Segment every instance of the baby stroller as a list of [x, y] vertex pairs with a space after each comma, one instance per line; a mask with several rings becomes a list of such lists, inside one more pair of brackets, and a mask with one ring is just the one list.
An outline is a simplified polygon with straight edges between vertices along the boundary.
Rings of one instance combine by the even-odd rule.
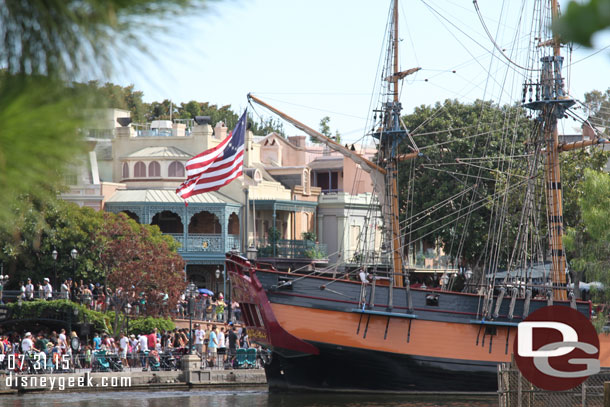
[[123, 371], [123, 366], [121, 361], [118, 355], [114, 354], [110, 354], [106, 356], [109, 364], [110, 369], [114, 372], [119, 372]]
[[106, 372], [110, 371], [110, 364], [107, 356], [105, 351], [95, 351], [93, 354], [94, 357], [92, 361], [92, 372]]
[[148, 363], [151, 371], [159, 371], [160, 369], [160, 360], [159, 353], [155, 350], [151, 351], [149, 351], [147, 356], [148, 358]]
[[46, 355], [42, 354], [41, 356], [38, 352], [33, 351], [29, 351], [25, 353], [23, 371], [33, 374], [41, 374], [45, 372], [46, 365], [47, 363], [46, 359]]
[[167, 351], [169, 352], [164, 352], [160, 354], [160, 365], [161, 369], [166, 370], [166, 371], [177, 370], [177, 364], [176, 360], [171, 353], [172, 352]]

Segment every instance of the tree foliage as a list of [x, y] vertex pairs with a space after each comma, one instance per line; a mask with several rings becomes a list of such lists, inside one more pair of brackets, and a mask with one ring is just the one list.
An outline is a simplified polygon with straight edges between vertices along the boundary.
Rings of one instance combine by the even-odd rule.
[[586, 46], [591, 47], [591, 39], [595, 33], [610, 27], [610, 0], [589, 0], [589, 2], [582, 4], [572, 1], [568, 4], [567, 10], [554, 26], [554, 29], [562, 36], [563, 40], [575, 42]]
[[104, 213], [104, 227], [99, 236], [100, 261], [106, 271], [108, 286], [114, 290], [116, 295], [131, 300], [139, 299], [145, 306], [146, 313], [152, 315], [167, 314], [170, 309], [175, 309], [177, 302], [186, 286], [184, 279], [184, 261], [176, 251], [178, 244], [171, 236], [163, 235], [157, 226], [141, 225], [123, 214], [116, 215], [109, 213]]
[[[166, 312], [173, 307], [184, 289], [184, 262], [177, 252], [178, 244], [171, 236], [163, 235], [157, 226], [141, 225], [122, 214], [116, 215], [111, 213], [97, 212], [89, 208], [81, 208], [74, 204], [54, 199], [45, 201], [34, 207], [30, 201], [23, 201], [21, 206], [13, 211], [15, 226], [11, 232], [0, 232], [0, 259], [11, 276], [9, 288], [18, 289], [17, 283], [29, 277], [36, 283], [40, 283], [44, 277], [52, 277], [57, 273], [58, 281], [71, 277], [78, 281], [103, 283], [114, 291], [118, 288], [120, 295], [134, 299], [146, 298], [147, 312], [153, 314]], [[70, 254], [73, 248], [79, 253], [77, 259], [73, 259]], [[55, 249], [58, 253], [57, 260], [53, 260], [52, 253]]]
[[0, 66], [4, 67], [0, 75], [0, 118], [2, 125], [0, 138], [0, 228], [11, 229], [10, 212], [16, 202], [26, 199], [44, 199], [57, 193], [57, 188], [62, 182], [62, 175], [71, 159], [85, 150], [79, 129], [85, 127], [84, 112], [87, 107], [99, 107], [98, 100], [73, 83], [87, 76], [107, 76], [122, 58], [116, 56], [139, 50], [146, 55], [146, 44], [157, 44], [154, 34], [167, 32], [163, 28], [175, 23], [178, 16], [199, 13], [205, 0], [144, 0], [134, 1], [112, 0], [52, 0], [41, 2], [4, 1], [0, 9]]
[[601, 128], [605, 128], [605, 133], [606, 135], [610, 134], [610, 88], [603, 92], [596, 90], [589, 92], [585, 94], [584, 104], [588, 107], [590, 116], [589, 115], [589, 120], [593, 125]]
[[[491, 199], [496, 189], [496, 183], [507, 166], [508, 156], [520, 154], [530, 125], [521, 109], [509, 106], [499, 107], [490, 102], [478, 101], [471, 104], [464, 104], [455, 100], [447, 100], [442, 104], [438, 103], [434, 106], [420, 106], [410, 115], [403, 117], [408, 129], [415, 130], [416, 143], [423, 155], [415, 160], [401, 163], [399, 169], [399, 180], [401, 208], [401, 219], [406, 242], [415, 242], [414, 248], [416, 252], [420, 241], [442, 246], [445, 252], [453, 257], [459, 254], [469, 264], [477, 262], [487, 243], [491, 213]], [[503, 120], [512, 116], [520, 125], [512, 127], [507, 139], [502, 129]], [[474, 157], [479, 161], [467, 161]]]
[[605, 288], [597, 293], [597, 300], [608, 303], [610, 299], [610, 276], [608, 272], [610, 265], [610, 175], [604, 172], [586, 169], [580, 197], [578, 199], [578, 206], [580, 210], [582, 219], [581, 223], [568, 228], [564, 240], [572, 270], [586, 276], [587, 280], [601, 282]]

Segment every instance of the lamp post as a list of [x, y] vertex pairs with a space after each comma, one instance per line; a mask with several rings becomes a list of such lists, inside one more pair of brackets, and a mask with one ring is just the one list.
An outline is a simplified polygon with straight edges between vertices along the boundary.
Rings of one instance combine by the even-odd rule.
[[54, 276], [53, 283], [54, 286], [57, 287], [57, 263], [58, 253], [56, 249], [54, 249], [51, 254], [53, 261]]
[[187, 287], [186, 294], [188, 301], [189, 326], [189, 344], [188, 355], [192, 354], [192, 345], [193, 347], [192, 338], [193, 334], [192, 333], [192, 319], [194, 304], [194, 298], [197, 288], [193, 282], [190, 282]]
[[76, 280], [76, 260], [78, 256], [79, 253], [78, 252], [75, 248], [73, 248], [70, 253], [71, 257], [72, 257], [73, 269], [73, 276], [72, 276], [74, 283]]
[[[0, 274], [0, 303], [3, 303], [3, 295], [4, 287], [8, 281], [9, 280], [9, 276], [7, 275]], [[0, 273], [3, 273], [3, 263], [0, 267]]]

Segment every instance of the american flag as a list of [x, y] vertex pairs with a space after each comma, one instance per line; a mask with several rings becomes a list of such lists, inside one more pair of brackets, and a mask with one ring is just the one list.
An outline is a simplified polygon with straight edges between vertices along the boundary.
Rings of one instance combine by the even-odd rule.
[[176, 193], [183, 199], [199, 194], [217, 190], [226, 185], [242, 174], [242, 170], [247, 116], [247, 109], [241, 117], [233, 131], [218, 146], [207, 150], [199, 154], [188, 161], [186, 167], [186, 171], [187, 179], [177, 188]]

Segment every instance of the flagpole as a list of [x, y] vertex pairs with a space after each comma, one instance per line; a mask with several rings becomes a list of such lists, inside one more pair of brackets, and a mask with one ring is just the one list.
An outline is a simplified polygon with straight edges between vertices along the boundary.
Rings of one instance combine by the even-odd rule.
[[248, 239], [248, 223], [249, 201], [249, 191], [247, 185], [244, 189], [245, 197], [245, 213], [244, 217], [245, 221], [245, 232], [244, 241], [242, 249], [243, 254], [244, 252], [244, 257], [247, 257]]

